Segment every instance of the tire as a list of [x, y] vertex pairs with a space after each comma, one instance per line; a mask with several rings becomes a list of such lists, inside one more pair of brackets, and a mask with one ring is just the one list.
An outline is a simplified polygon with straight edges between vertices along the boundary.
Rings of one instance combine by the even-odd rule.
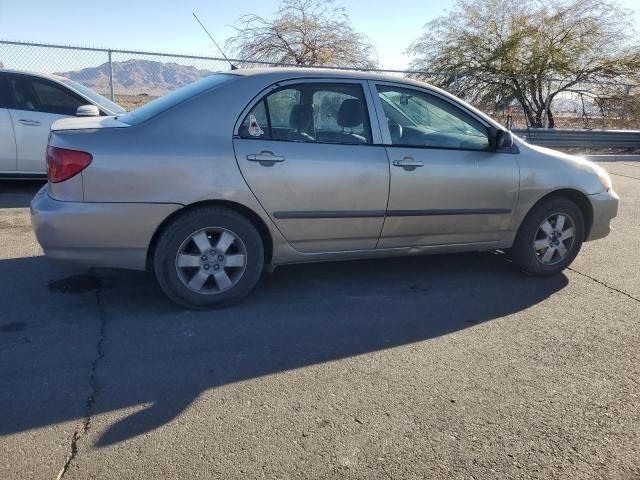
[[[579, 207], [572, 201], [562, 197], [549, 197], [536, 204], [527, 215], [520, 228], [510, 253], [514, 264], [527, 273], [534, 276], [551, 276], [559, 273], [569, 266], [577, 256], [583, 243], [585, 228], [583, 214]], [[569, 237], [571, 228], [573, 235]], [[560, 220], [561, 215], [565, 220]]]
[[242, 299], [253, 289], [260, 277], [264, 264], [264, 249], [261, 237], [252, 223], [244, 216], [232, 210], [222, 207], [202, 207], [184, 213], [171, 222], [160, 235], [153, 253], [153, 267], [156, 278], [161, 288], [170, 299], [183, 306], [194, 309], [206, 309], [230, 305]]

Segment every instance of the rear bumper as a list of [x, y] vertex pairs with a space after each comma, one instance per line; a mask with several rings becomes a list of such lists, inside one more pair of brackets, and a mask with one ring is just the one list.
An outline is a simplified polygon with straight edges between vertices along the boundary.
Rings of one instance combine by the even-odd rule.
[[610, 221], [617, 216], [619, 201], [618, 195], [611, 189], [609, 191], [598, 194], [590, 195], [588, 197], [591, 203], [593, 211], [593, 221], [589, 236], [586, 241], [596, 240], [607, 236], [611, 232]]
[[145, 270], [147, 251], [153, 235], [159, 226], [169, 215], [182, 207], [178, 204], [112, 203], [93, 203], [58, 201], [51, 198], [48, 194], [48, 185], [44, 185], [31, 202], [31, 221], [36, 237], [44, 252], [48, 257], [79, 262], [90, 266], [123, 268], [139, 270]]

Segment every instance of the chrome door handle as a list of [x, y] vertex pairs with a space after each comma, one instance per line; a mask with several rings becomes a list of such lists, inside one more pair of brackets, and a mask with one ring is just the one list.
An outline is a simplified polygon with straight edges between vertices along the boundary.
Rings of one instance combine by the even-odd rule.
[[17, 121], [23, 125], [30, 126], [39, 126], [41, 123], [39, 121], [23, 119], [21, 119]]
[[400, 160], [395, 160], [393, 161], [393, 165], [398, 167], [402, 167], [406, 169], [413, 169], [417, 167], [421, 167], [425, 164], [422, 161], [416, 160], [411, 157], [405, 157], [404, 159]]
[[247, 160], [257, 162], [264, 166], [272, 166], [276, 162], [281, 162], [285, 161], [285, 157], [276, 155], [269, 151], [263, 151], [258, 154], [250, 154], [246, 156]]

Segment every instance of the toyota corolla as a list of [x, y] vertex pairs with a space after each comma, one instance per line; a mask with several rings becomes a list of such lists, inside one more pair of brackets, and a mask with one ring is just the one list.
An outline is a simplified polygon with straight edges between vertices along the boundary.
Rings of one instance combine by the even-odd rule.
[[121, 116], [66, 119], [53, 124], [47, 152], [48, 182], [32, 201], [32, 225], [46, 255], [91, 265], [153, 271], [163, 291], [173, 300], [191, 308], [206, 308], [238, 301], [255, 286], [264, 268], [288, 263], [450, 252], [504, 250], [518, 268], [533, 275], [557, 275], [574, 260], [583, 242], [605, 237], [619, 204], [606, 171], [586, 159], [526, 144], [475, 108], [441, 90], [420, 82], [365, 73], [306, 69], [264, 69], [215, 74]]

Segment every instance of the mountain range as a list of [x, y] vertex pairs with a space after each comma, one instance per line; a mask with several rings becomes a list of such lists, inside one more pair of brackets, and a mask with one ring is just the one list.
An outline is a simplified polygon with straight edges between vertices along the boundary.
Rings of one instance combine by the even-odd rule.
[[[122, 62], [113, 62], [114, 89], [117, 95], [135, 95], [146, 94], [152, 96], [158, 96], [212, 74], [212, 71], [201, 69], [172, 62], [168, 63], [135, 59]], [[74, 71], [60, 72], [56, 74], [81, 83], [94, 90], [103, 94], [109, 92], [109, 64], [105, 63], [98, 66]]]

